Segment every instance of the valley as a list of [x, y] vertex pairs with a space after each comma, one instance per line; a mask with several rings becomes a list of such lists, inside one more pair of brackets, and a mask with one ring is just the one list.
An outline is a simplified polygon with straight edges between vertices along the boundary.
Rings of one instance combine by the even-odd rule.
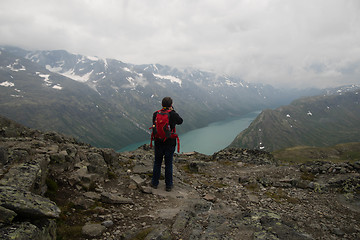
[[30, 51], [14, 47], [5, 46], [0, 48], [0, 113], [27, 126], [46, 131], [55, 131], [72, 136], [98, 147], [110, 147], [116, 149], [147, 139], [149, 134], [148, 129], [152, 113], [160, 107], [161, 99], [165, 96], [171, 96], [174, 100], [174, 106], [185, 120], [179, 132], [180, 134], [206, 126], [211, 123], [246, 114], [259, 109], [274, 108], [288, 103], [301, 96], [310, 96], [323, 92], [318, 89], [297, 90], [293, 89], [277, 89], [268, 85], [248, 83], [240, 78], [202, 71], [195, 69], [181, 69], [157, 64], [137, 65], [126, 63], [113, 59], [104, 59], [76, 54], [72, 54], [62, 50], [52, 51]]

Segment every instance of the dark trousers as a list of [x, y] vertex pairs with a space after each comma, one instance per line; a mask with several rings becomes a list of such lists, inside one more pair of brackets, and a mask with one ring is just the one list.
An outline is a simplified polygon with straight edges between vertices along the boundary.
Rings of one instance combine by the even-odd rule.
[[161, 173], [161, 167], [163, 158], [165, 158], [165, 181], [166, 187], [172, 187], [173, 185], [173, 157], [175, 149], [175, 146], [163, 144], [155, 144], [155, 158], [154, 162], [153, 171], [152, 184], [156, 187], [159, 183], [159, 181]]

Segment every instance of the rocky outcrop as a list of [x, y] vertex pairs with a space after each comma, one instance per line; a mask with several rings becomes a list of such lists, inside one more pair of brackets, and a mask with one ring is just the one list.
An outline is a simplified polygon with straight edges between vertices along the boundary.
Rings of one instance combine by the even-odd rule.
[[276, 160], [274, 158], [269, 152], [253, 149], [232, 148], [228, 148], [218, 152], [213, 155], [213, 159], [217, 161], [240, 161], [244, 163], [248, 163], [260, 165], [271, 164], [276, 164]]
[[[68, 184], [76, 189], [89, 188], [97, 182], [104, 182], [108, 177], [109, 170], [117, 158], [117, 154], [113, 150], [92, 148], [89, 144], [78, 143], [74, 138], [64, 136], [54, 132], [44, 133], [29, 129], [7, 119], [0, 117], [0, 216], [0, 228], [2, 239], [56, 239], [56, 226], [55, 219], [59, 218], [61, 213], [59, 206], [48, 198], [58, 188], [58, 184]], [[92, 199], [87, 201], [82, 198], [74, 198], [65, 196], [73, 201], [74, 206], [84, 206], [89, 207], [95, 203]], [[118, 197], [117, 201], [121, 200], [125, 202], [130, 200]]]
[[283, 165], [275, 160], [273, 155], [265, 151], [231, 148], [222, 150], [210, 156], [198, 153], [174, 154], [174, 189], [170, 192], [165, 191], [165, 181], [161, 180], [157, 190], [149, 187], [154, 156], [152, 149], [147, 144], [132, 152], [117, 153], [111, 149], [100, 149], [78, 142], [74, 139], [53, 132], [43, 133], [25, 128], [16, 129], [18, 124], [4, 121], [8, 124], [0, 127], [0, 236], [4, 239], [54, 239], [58, 237], [64, 239], [220, 239], [360, 239], [360, 180], [359, 161], [333, 163], [321, 161], [290, 165]]
[[55, 203], [51, 202], [48, 198], [45, 198], [35, 194], [18, 188], [6, 186], [2, 186], [0, 189], [0, 205], [5, 208], [14, 211], [17, 215], [21, 215], [25, 216], [29, 218], [59, 218], [60, 210]]

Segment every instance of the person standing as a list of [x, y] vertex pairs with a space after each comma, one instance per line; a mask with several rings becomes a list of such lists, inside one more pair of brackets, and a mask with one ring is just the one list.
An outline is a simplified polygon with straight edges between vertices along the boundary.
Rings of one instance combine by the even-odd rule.
[[[150, 186], [156, 189], [159, 183], [161, 172], [161, 167], [163, 159], [165, 159], [165, 177], [166, 191], [171, 191], [173, 187], [173, 156], [175, 151], [176, 143], [176, 138], [172, 137], [169, 137], [162, 139], [156, 137], [154, 138], [155, 144], [155, 156], [153, 168], [153, 174]], [[157, 120], [157, 114], [167, 114], [170, 128], [170, 132], [174, 135], [175, 131], [175, 125], [179, 125], [183, 123], [183, 119], [179, 115], [174, 109], [172, 105], [174, 101], [169, 97], [165, 97], [162, 101], [162, 109], [158, 111], [154, 112], [152, 121], [153, 123], [153, 131]]]

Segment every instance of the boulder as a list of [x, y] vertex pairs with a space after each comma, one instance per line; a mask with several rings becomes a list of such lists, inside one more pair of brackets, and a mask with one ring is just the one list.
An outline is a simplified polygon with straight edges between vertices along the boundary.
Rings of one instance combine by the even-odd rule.
[[130, 178], [135, 182], [138, 187], [142, 186], [145, 182], [147, 180], [138, 175], [131, 175]]
[[8, 186], [0, 186], [0, 206], [11, 210], [22, 216], [26, 216], [32, 218], [58, 218], [61, 211], [56, 204], [48, 199], [30, 192]]
[[101, 197], [100, 194], [99, 194], [95, 192], [88, 192], [84, 193], [84, 196], [87, 198], [94, 200], [100, 200]]
[[116, 194], [108, 193], [109, 192], [105, 192], [101, 193], [101, 201], [105, 203], [116, 204], [133, 204], [133, 200], [128, 198], [125, 198]]
[[5, 175], [0, 181], [0, 185], [5, 186], [11, 186], [27, 191], [31, 191], [40, 194], [44, 193], [43, 187], [45, 182], [47, 170], [47, 160], [42, 157], [38, 158], [38, 159], [21, 164], [13, 166]]
[[56, 240], [56, 224], [54, 220], [46, 220], [41, 222], [37, 222], [36, 225], [32, 223], [28, 222], [15, 223], [10, 226], [6, 226], [0, 229], [0, 233], [1, 239], [8, 240], [16, 239], [17, 240], [26, 240], [30, 239], [43, 240]]
[[99, 236], [105, 231], [106, 227], [100, 224], [87, 224], [83, 226], [82, 230], [82, 234], [89, 237], [95, 237]]
[[105, 148], [100, 150], [102, 151], [101, 152], [104, 160], [107, 164], [112, 165], [118, 160], [118, 153], [116, 153], [113, 149]]
[[158, 239], [165, 240], [169, 240], [173, 239], [173, 238], [170, 231], [167, 227], [163, 225], [158, 225], [160, 226], [155, 226], [154, 229], [143, 239], [148, 240]]
[[90, 153], [88, 156], [88, 161], [89, 165], [87, 167], [89, 173], [96, 173], [102, 176], [107, 176], [108, 170], [107, 164], [106, 163], [104, 159], [100, 154], [96, 153]]

